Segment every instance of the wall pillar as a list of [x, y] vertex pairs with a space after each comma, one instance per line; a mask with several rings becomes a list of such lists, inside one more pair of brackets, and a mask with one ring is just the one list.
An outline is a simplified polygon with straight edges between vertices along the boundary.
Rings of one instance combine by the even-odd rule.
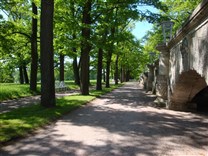
[[158, 60], [154, 62], [154, 72], [153, 70], [154, 74], [154, 79], [152, 83], [152, 94], [156, 94], [156, 87], [158, 72], [159, 64], [159, 60]]
[[155, 66], [151, 64], [148, 64], [147, 66], [149, 70], [148, 75], [147, 82], [147, 86], [146, 91], [152, 91], [153, 87], [154, 75], [154, 70]]
[[160, 44], [155, 48], [161, 53], [160, 55], [159, 62], [158, 73], [156, 83], [156, 94], [158, 98], [157, 98], [156, 102], [161, 103], [165, 103], [166, 107], [167, 105], [168, 86], [169, 76], [169, 59], [170, 55], [168, 47], [167, 48], [166, 44]]

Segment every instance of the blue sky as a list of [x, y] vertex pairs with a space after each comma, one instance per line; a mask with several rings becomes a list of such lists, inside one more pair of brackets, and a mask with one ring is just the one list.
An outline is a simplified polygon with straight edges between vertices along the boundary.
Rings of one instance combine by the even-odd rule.
[[146, 33], [147, 31], [152, 29], [153, 26], [151, 26], [153, 25], [145, 21], [141, 22], [137, 22], [135, 23], [135, 27], [132, 31], [132, 33], [137, 39], [141, 39]]
[[[151, 30], [153, 28], [153, 24], [151, 24], [145, 21], [141, 22], [135, 22], [135, 27], [132, 31], [133, 35], [138, 39], [140, 39], [145, 35], [147, 31]], [[144, 13], [147, 9], [148, 10], [154, 13], [158, 13], [160, 11], [152, 6], [138, 6], [138, 9], [144, 11]]]

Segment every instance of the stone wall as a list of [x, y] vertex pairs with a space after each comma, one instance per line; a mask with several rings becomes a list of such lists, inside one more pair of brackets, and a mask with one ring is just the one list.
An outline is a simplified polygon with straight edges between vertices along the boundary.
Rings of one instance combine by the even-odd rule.
[[173, 90], [173, 87], [176, 83], [178, 79], [179, 75], [190, 70], [195, 70], [200, 75], [205, 78], [205, 79], [208, 85], [208, 17], [201, 25], [193, 30], [188, 34], [178, 43], [173, 47], [171, 48], [170, 53], [170, 58], [169, 71], [170, 85]]
[[[187, 22], [178, 31], [171, 41], [165, 45], [162, 46], [158, 45], [157, 49], [161, 52], [162, 56], [168, 52], [169, 57], [164, 56], [159, 59], [165, 66], [159, 65], [159, 74], [163, 76], [167, 73], [167, 80], [160, 84], [160, 80], [157, 81], [158, 85], [163, 87], [163, 90], [159, 89], [158, 91], [163, 91], [165, 87], [165, 82], [167, 85], [166, 93], [162, 93], [163, 95], [157, 97], [167, 98], [167, 107], [171, 109], [178, 110], [184, 110], [188, 109], [190, 103], [196, 94], [202, 90], [207, 87], [208, 81], [208, 0], [203, 0], [202, 2], [194, 11]], [[169, 61], [168, 65], [165, 63], [168, 59]], [[168, 72], [165, 70], [168, 69]]]

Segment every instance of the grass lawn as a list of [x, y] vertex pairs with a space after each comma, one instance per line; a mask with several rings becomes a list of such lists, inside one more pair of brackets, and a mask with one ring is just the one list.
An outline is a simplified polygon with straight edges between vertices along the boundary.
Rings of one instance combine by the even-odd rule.
[[0, 83], [0, 101], [11, 99], [13, 99], [23, 97], [29, 96], [37, 94], [41, 93], [40, 92], [40, 85], [37, 86], [38, 92], [36, 93], [32, 93], [29, 88], [29, 85], [27, 84], [22, 84], [6, 83]]
[[[40, 84], [37, 85], [37, 91], [38, 89], [37, 93], [35, 93], [31, 92], [29, 88], [29, 84], [23, 84], [7, 83], [0, 83], [0, 102], [5, 100], [18, 98], [30, 96], [40, 94]], [[72, 90], [77, 89], [79, 89], [79, 86], [77, 85], [72, 81], [65, 81], [65, 83], [68, 87], [68, 88]]]
[[19, 108], [7, 113], [0, 114], [0, 144], [2, 144], [16, 138], [24, 136], [42, 126], [46, 125], [62, 116], [67, 113], [75, 109], [97, 97], [108, 92], [109, 92], [118, 87], [114, 85], [113, 84], [111, 88], [104, 88], [103, 91], [94, 91], [96, 90], [91, 91], [89, 96], [76, 95], [63, 97], [57, 99], [57, 106], [53, 108], [45, 108], [37, 104], [30, 106], [22, 108]]

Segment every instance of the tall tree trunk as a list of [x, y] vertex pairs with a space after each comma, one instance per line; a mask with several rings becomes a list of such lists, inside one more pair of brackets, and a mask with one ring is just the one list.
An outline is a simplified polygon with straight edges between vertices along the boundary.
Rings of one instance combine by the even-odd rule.
[[124, 81], [124, 69], [122, 65], [121, 68], [121, 74], [120, 72], [121, 79], [121, 83], [125, 82]]
[[[109, 56], [108, 57], [106, 64], [106, 88], [110, 88], [110, 68], [111, 60], [111, 56]], [[109, 52], [109, 55], [112, 53], [113, 52]]]
[[104, 68], [103, 71], [103, 81], [106, 82], [106, 72]]
[[126, 81], [127, 83], [130, 79], [130, 71], [128, 69], [126, 72]]
[[[77, 51], [75, 47], [72, 48], [72, 49], [74, 53], [75, 57], [74, 55], [73, 62], [73, 71], [75, 80], [75, 84], [80, 85], [80, 81], [79, 68], [77, 58]], [[73, 39], [76, 39], [76, 37], [77, 36], [73, 35]]]
[[75, 80], [75, 84], [80, 85], [80, 79], [79, 72], [79, 68], [77, 60], [77, 59], [76, 55], [73, 59], [73, 71]]
[[[72, 50], [74, 54], [73, 61], [73, 71], [74, 75], [75, 83], [76, 84], [80, 86], [80, 76], [79, 69], [80, 65], [78, 65], [77, 56], [77, 51], [76, 47], [73, 47]], [[75, 3], [74, 1], [70, 1], [71, 5], [70, 4], [70, 9], [72, 13], [73, 19], [76, 19]], [[72, 36], [74, 41], [76, 38], [76, 31], [74, 31]]]
[[126, 70], [124, 66], [122, 66], [121, 71], [121, 80], [122, 82], [126, 82]]
[[81, 86], [80, 84], [81, 94], [84, 95], [88, 95], [89, 93], [89, 62], [90, 58], [89, 55], [91, 48], [91, 46], [89, 42], [90, 36], [90, 31], [91, 18], [90, 14], [91, 10], [91, 0], [86, 0], [85, 4], [83, 8], [82, 21], [83, 25], [82, 32], [82, 38], [83, 38], [81, 42], [81, 70], [80, 74]]
[[23, 68], [21, 64], [19, 67], [19, 78], [20, 84], [24, 84], [24, 79], [23, 72]]
[[119, 76], [118, 69], [119, 71], [118, 66], [119, 55], [116, 56], [115, 69], [115, 83], [117, 86], [118, 82]]
[[102, 68], [103, 54], [103, 49], [101, 48], [99, 48], [98, 55], [97, 71], [97, 77], [96, 90], [102, 90]]
[[[30, 90], [33, 91], [37, 91], [37, 80], [38, 64], [38, 59], [37, 42], [37, 19], [33, 17], [32, 20], [32, 28], [31, 45], [31, 65], [30, 82]], [[33, 1], [32, 3], [32, 13], [35, 15], [39, 14], [37, 12], [37, 7]]]
[[26, 65], [24, 65], [22, 66], [23, 70], [24, 80], [26, 84], [29, 84], [29, 77], [28, 79], [27, 69]]
[[54, 61], [53, 36], [53, 20], [54, 4], [54, 0], [41, 0], [41, 31], [40, 36], [41, 58], [41, 105], [45, 107], [54, 107], [56, 104], [55, 97], [55, 93], [54, 74]]
[[60, 81], [64, 81], [64, 57], [66, 57], [62, 54], [60, 54]]
[[[108, 51], [108, 53], [106, 65], [106, 88], [109, 88], [110, 86], [110, 68], [112, 55], [113, 51], [114, 43], [112, 40], [111, 46], [111, 50]], [[113, 40], [115, 32], [115, 27], [114, 27], [112, 28], [111, 29], [111, 34]]]

